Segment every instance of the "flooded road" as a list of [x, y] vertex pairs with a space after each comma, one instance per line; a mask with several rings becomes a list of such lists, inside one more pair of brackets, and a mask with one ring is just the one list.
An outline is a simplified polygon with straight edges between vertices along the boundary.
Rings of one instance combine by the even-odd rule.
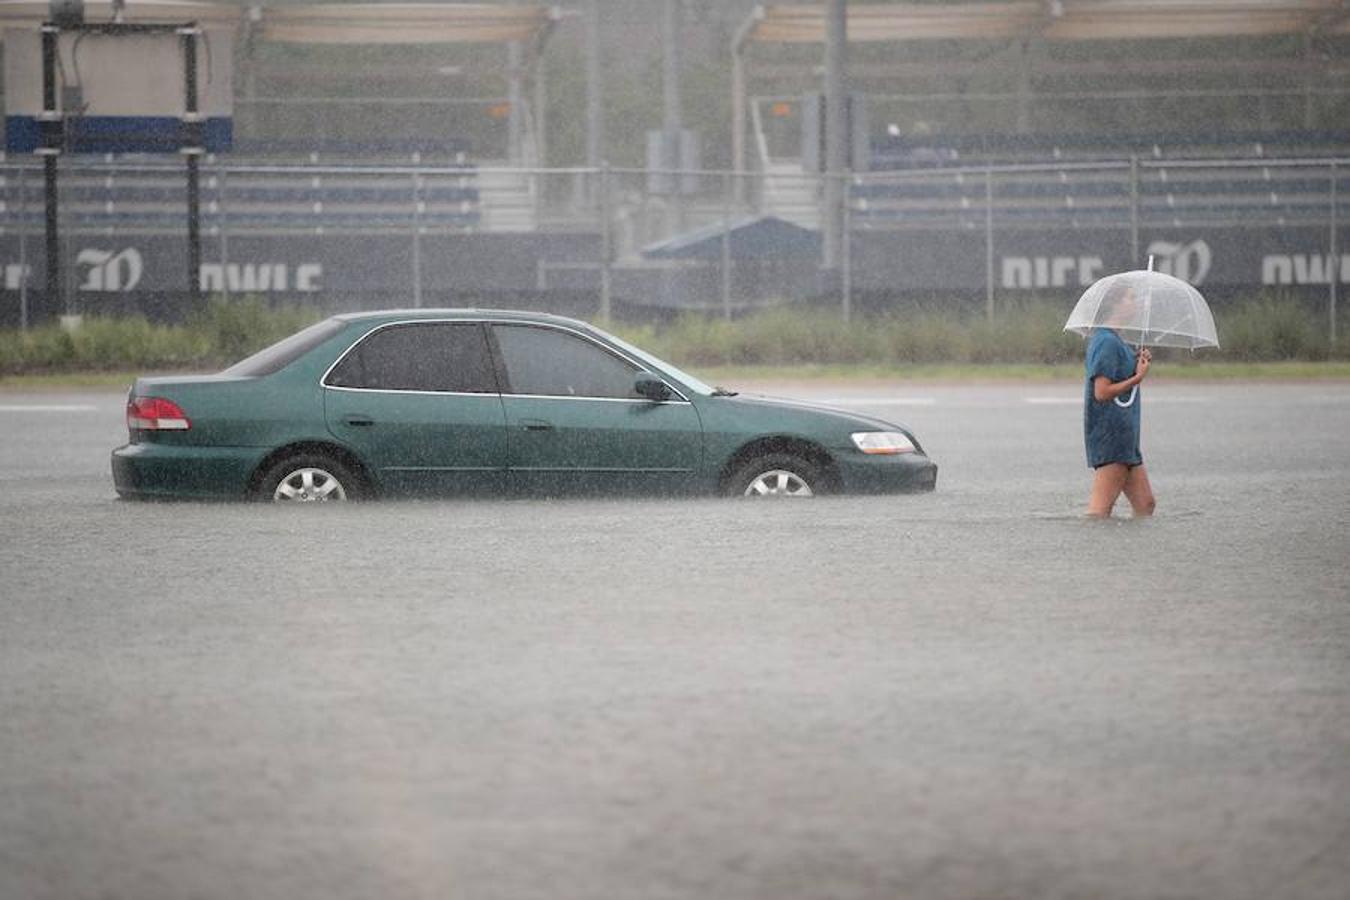
[[407, 502], [295, 509], [245, 505], [120, 503], [113, 496], [106, 454], [125, 437], [118, 394], [0, 394], [0, 897], [51, 898], [1095, 897], [1344, 898], [1350, 858], [1350, 385], [1161, 384], [1145, 390], [1143, 449], [1160, 505], [1154, 521], [1087, 522], [1079, 386], [1051, 385], [756, 386], [908, 422], [941, 468], [936, 494], [773, 503], [689, 500]]

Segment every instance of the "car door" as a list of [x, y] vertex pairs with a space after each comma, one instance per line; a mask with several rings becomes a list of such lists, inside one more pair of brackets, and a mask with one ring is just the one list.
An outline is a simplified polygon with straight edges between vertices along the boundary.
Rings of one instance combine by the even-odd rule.
[[383, 325], [363, 337], [325, 375], [325, 414], [329, 431], [361, 457], [384, 489], [394, 492], [445, 493], [500, 490], [506, 486], [506, 450], [505, 417], [484, 325], [476, 322], [418, 321]]
[[690, 488], [701, 461], [703, 440], [699, 416], [693, 405], [677, 393], [661, 403], [638, 396], [633, 386], [639, 365], [581, 332], [555, 326], [493, 322], [490, 328], [501, 365], [502, 399], [506, 417], [508, 454], [512, 482], [523, 491], [550, 493], [601, 491], [681, 492]]

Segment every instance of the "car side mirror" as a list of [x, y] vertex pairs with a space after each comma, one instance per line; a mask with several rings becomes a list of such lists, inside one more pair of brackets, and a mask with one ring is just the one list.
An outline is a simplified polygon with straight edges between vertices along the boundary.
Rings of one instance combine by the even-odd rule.
[[641, 371], [635, 377], [634, 388], [637, 394], [650, 400], [659, 402], [669, 399], [672, 393], [670, 387], [658, 377], [649, 372]]

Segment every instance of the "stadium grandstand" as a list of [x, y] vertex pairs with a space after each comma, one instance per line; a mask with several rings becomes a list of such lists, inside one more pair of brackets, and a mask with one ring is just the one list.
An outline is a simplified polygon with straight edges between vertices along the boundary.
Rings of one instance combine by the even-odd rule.
[[[816, 294], [810, 241], [788, 240], [776, 251], [770, 236], [820, 229], [824, 178], [810, 110], [820, 90], [825, 5], [726, 2], [685, 27], [700, 29], [703, 70], [723, 73], [710, 94], [686, 94], [686, 105], [727, 111], [695, 137], [718, 168], [667, 179], [639, 165], [601, 169], [559, 136], [585, 122], [585, 24], [619, 0], [578, 0], [576, 4], [210, 3], [181, 0], [87, 0], [88, 21], [199, 22], [231, 85], [228, 146], [203, 156], [200, 191], [204, 290], [298, 296], [338, 308], [394, 302], [455, 302], [486, 297], [584, 312], [611, 291], [620, 308], [741, 308]], [[846, 189], [851, 287], [881, 305], [905, 293], [943, 291], [993, 299], [994, 293], [1071, 287], [1105, 268], [1130, 267], [1154, 249], [1170, 269], [1221, 291], [1337, 285], [1350, 273], [1339, 244], [1350, 149], [1350, 9], [1340, 0], [1013, 0], [1009, 2], [849, 3], [849, 76], [854, 142]], [[69, 148], [61, 157], [60, 215], [78, 309], [125, 309], [136, 295], [169, 295], [183, 282], [181, 250], [188, 192], [179, 155], [127, 146], [73, 109], [63, 109]], [[6, 108], [6, 154], [0, 169], [0, 319], [11, 321], [18, 295], [35, 310], [59, 310], [40, 290], [45, 184], [19, 115]], [[658, 111], [640, 122], [620, 118], [625, 76], [617, 73], [603, 85], [610, 101], [600, 159], [640, 160]], [[50, 14], [45, 1], [0, 0], [0, 29], [36, 29]], [[60, 75], [78, 87], [78, 59], [70, 57]], [[6, 80], [19, 64], [6, 49]], [[640, 0], [655, 18], [663, 2]]]
[[[869, 147], [855, 167], [877, 172], [1025, 165], [1046, 167], [1047, 176], [1009, 185], [1008, 196], [1024, 198], [1042, 188], [1055, 200], [1119, 194], [1111, 175], [1076, 176], [1058, 164], [1111, 161], [1322, 159], [1350, 151], [1350, 71], [1345, 67], [1350, 38], [1350, 8], [1325, 0], [1223, 0], [889, 4], [854, 4], [849, 11], [849, 40], [856, 47], [849, 73], [852, 91], [867, 112]], [[737, 167], [792, 174], [801, 163], [801, 97], [820, 90], [812, 65], [825, 35], [823, 5], [757, 7], [744, 23], [734, 45]], [[1244, 193], [1268, 196], [1279, 178], [1263, 167], [1180, 185], [1159, 167], [1157, 178], [1144, 177], [1143, 191], [1179, 197]], [[881, 189], [872, 194], [972, 200], [961, 177], [933, 180], [931, 190]], [[746, 96], [747, 72], [753, 87], [793, 85], [797, 91]]]

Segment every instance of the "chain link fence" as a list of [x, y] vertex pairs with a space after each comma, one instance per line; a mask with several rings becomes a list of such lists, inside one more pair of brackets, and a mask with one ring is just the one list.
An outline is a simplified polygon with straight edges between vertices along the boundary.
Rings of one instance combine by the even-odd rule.
[[55, 229], [60, 241], [61, 297], [45, 296], [47, 199], [41, 166], [27, 159], [0, 162], [0, 320], [15, 325], [58, 315], [136, 312], [167, 317], [204, 295], [259, 295], [331, 309], [473, 304], [524, 305], [594, 317], [655, 318], [694, 310], [727, 317], [786, 303], [837, 304], [841, 314], [884, 309], [916, 296], [987, 309], [1020, 296], [1071, 296], [1109, 271], [1154, 265], [1217, 294], [1278, 290], [1327, 301], [1332, 328], [1338, 295], [1350, 274], [1342, 233], [1347, 158], [1214, 161], [1128, 159], [1027, 165], [926, 167], [843, 176], [838, 265], [824, 270], [829, 241], [823, 177], [787, 160], [756, 172], [493, 168], [475, 166], [282, 164], [209, 157], [200, 166], [201, 269], [188, 273], [186, 184], [183, 165], [163, 160], [66, 159], [60, 164]]

